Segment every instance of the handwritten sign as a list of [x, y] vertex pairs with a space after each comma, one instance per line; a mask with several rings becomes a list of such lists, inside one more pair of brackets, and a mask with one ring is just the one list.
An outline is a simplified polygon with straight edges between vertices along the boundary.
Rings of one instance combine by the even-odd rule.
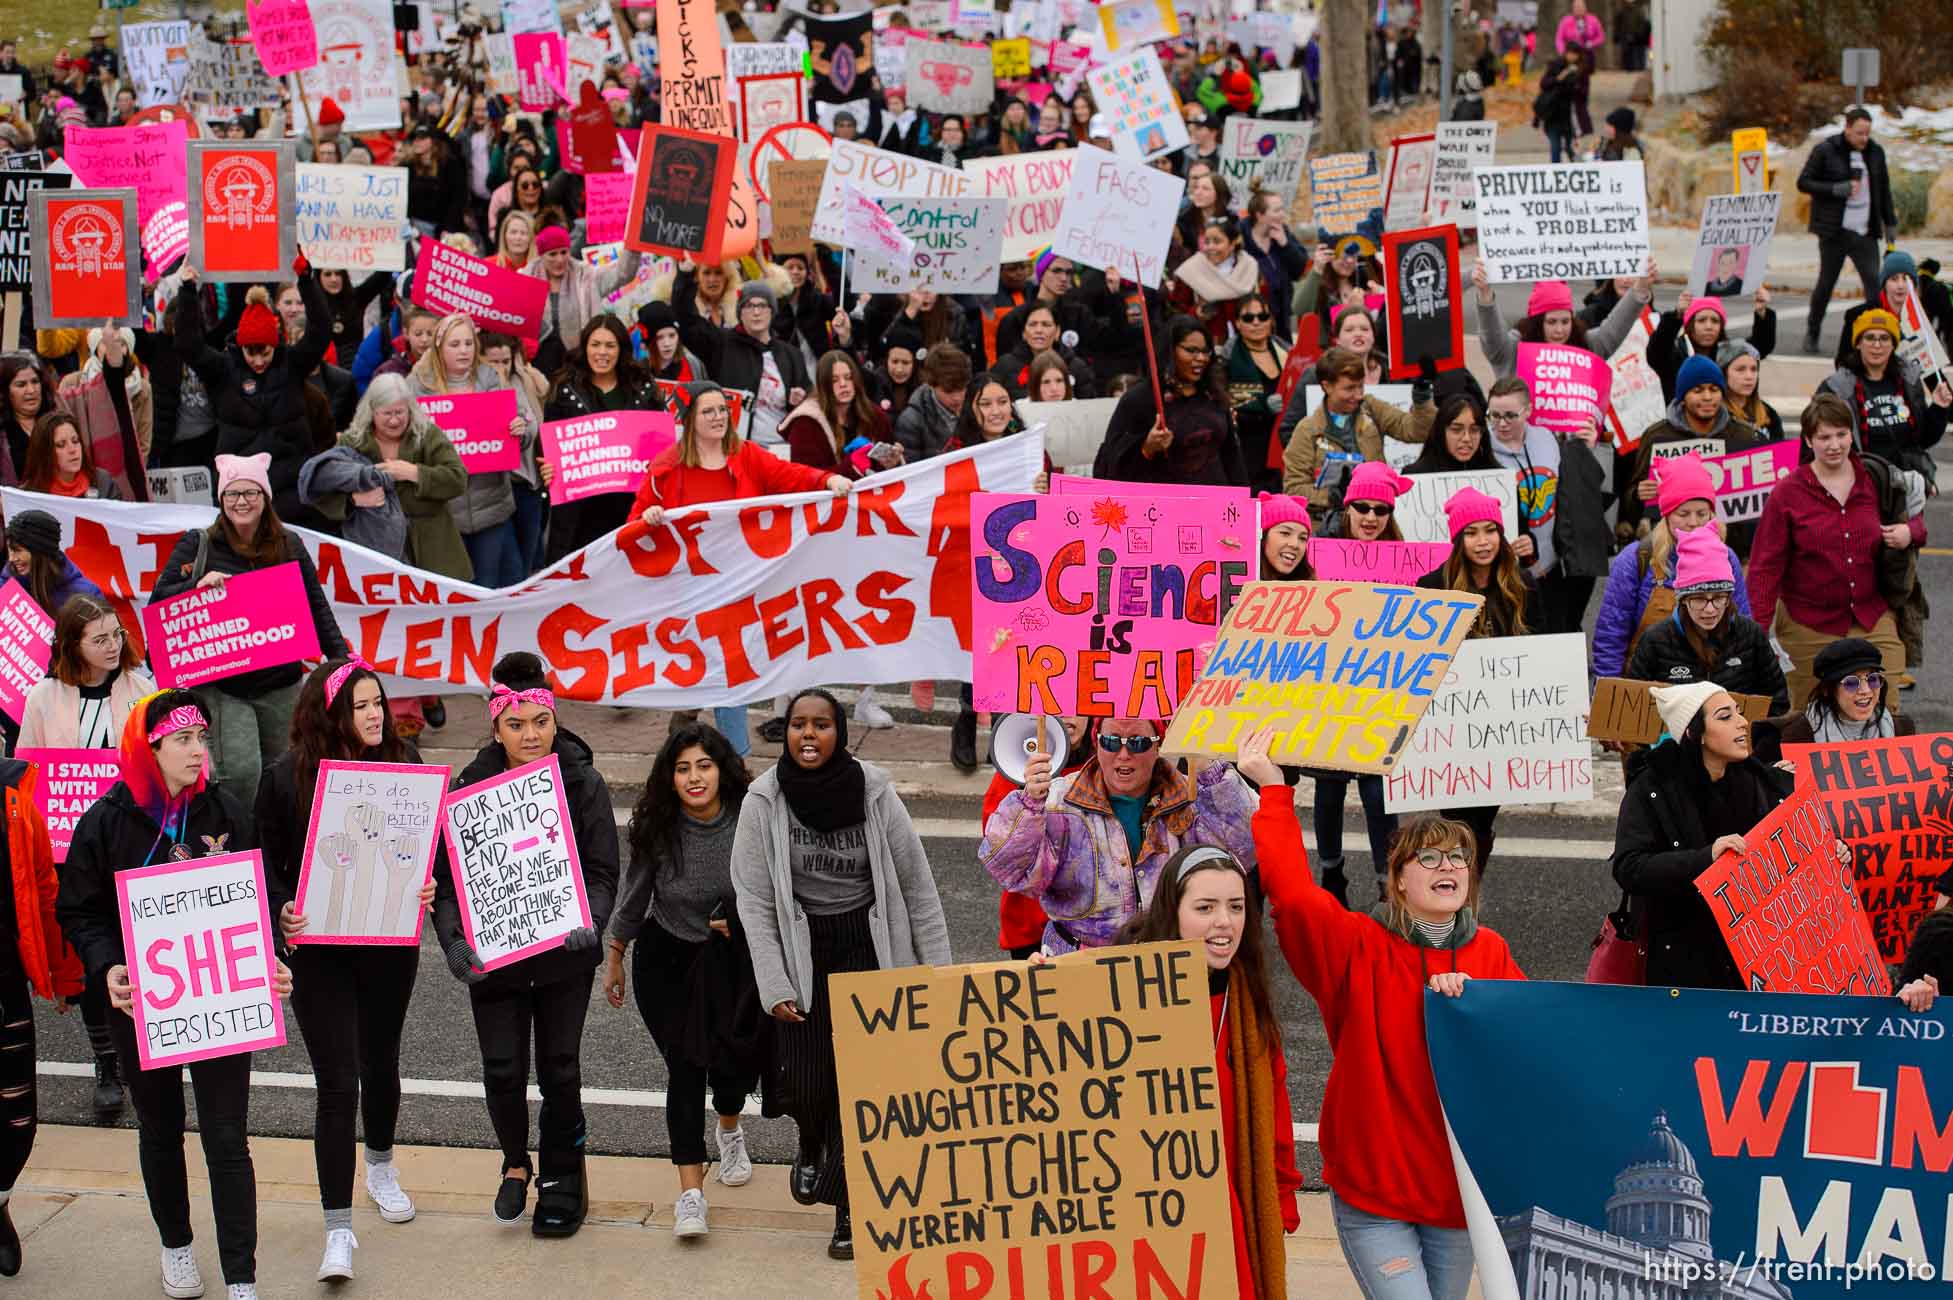
[[519, 412], [514, 389], [417, 397], [418, 404], [449, 438], [469, 474], [511, 471], [521, 467], [521, 450], [518, 436], [509, 429]]
[[645, 124], [635, 154], [638, 164], [624, 243], [636, 251], [688, 256], [698, 263], [717, 263], [727, 236], [728, 205], [737, 161], [736, 142], [728, 135], [704, 134]]
[[84, 187], [91, 189], [133, 188], [137, 195], [137, 222], [146, 224], [156, 212], [172, 204], [187, 204], [187, 164], [188, 126], [181, 119], [165, 123], [150, 123], [139, 126], [92, 128], [71, 127], [66, 130], [64, 159]]
[[1783, 196], [1775, 191], [1756, 193], [1707, 196], [1692, 257], [1685, 299], [1705, 295], [1736, 300], [1750, 295], [1764, 283], [1770, 245], [1772, 241]]
[[660, 70], [659, 97], [664, 125], [704, 134], [732, 135], [732, 125], [726, 85], [726, 66], [713, 6], [710, 0], [656, 0]]
[[1520, 342], [1517, 349], [1516, 375], [1529, 386], [1533, 410], [1531, 422], [1545, 429], [1569, 434], [1599, 421], [1611, 395], [1611, 379], [1607, 363], [1588, 350], [1572, 345]]
[[116, 749], [50, 748], [23, 747], [14, 756], [40, 769], [34, 792], [36, 804], [48, 828], [55, 864], [65, 863], [73, 838], [74, 830], [82, 815], [122, 777]]
[[636, 492], [651, 461], [675, 443], [674, 418], [666, 412], [618, 411], [543, 423], [541, 433], [543, 453], [555, 470], [550, 486], [551, 504], [563, 504], [607, 493]]
[[1448, 542], [1417, 542], [1361, 541], [1345, 538], [1314, 537], [1309, 540], [1307, 555], [1311, 577], [1323, 581], [1349, 580], [1390, 584], [1414, 584], [1417, 579], [1441, 567], [1449, 558], [1451, 547]]
[[800, 160], [783, 159], [773, 163], [767, 173], [773, 224], [770, 241], [776, 256], [794, 252], [811, 253], [814, 241], [812, 227], [827, 167], [826, 159]]
[[27, 694], [46, 676], [55, 628], [54, 620], [43, 610], [18, 578], [9, 577], [0, 589], [0, 709], [17, 722], [22, 719]]
[[1854, 884], [1850, 851], [1842, 846], [1824, 800], [1811, 788], [1801, 787], [1743, 836], [1745, 852], [1726, 851], [1693, 881], [1714, 915], [1749, 992], [1850, 994], [1883, 997], [1893, 989]]
[[1435, 134], [1427, 133], [1394, 138], [1391, 142], [1385, 183], [1384, 222], [1386, 231], [1397, 231], [1423, 225], [1429, 201], [1437, 147]]
[[427, 238], [419, 241], [419, 253], [413, 278], [411, 300], [418, 305], [443, 314], [458, 312], [468, 315], [481, 329], [510, 334], [518, 338], [539, 339], [549, 291], [543, 279], [510, 271]]
[[1477, 224], [1476, 192], [1472, 177], [1476, 168], [1493, 166], [1496, 155], [1498, 123], [1490, 121], [1439, 122], [1435, 127], [1436, 149], [1431, 182], [1428, 215], [1433, 223], [1450, 223], [1462, 230], [1476, 229]]
[[1384, 232], [1384, 182], [1374, 151], [1325, 155], [1309, 160], [1312, 212], [1322, 240], [1341, 250], [1353, 241], [1363, 255], [1375, 253]]
[[1020, 81], [1030, 78], [1032, 69], [1031, 40], [1025, 36], [1011, 39], [998, 40], [991, 43], [991, 50], [993, 74], [997, 81]]
[[925, 199], [883, 198], [877, 204], [912, 247], [906, 263], [882, 263], [861, 257], [859, 278], [855, 282], [862, 292], [894, 293], [926, 288], [941, 293], [995, 293], [997, 288], [1007, 204], [1001, 199], [958, 197]]
[[[1175, 943], [1101, 949], [1038, 966], [1003, 964], [839, 974], [830, 983], [850, 1203], [862, 1232], [855, 1259], [861, 1296], [984, 1297], [1022, 1296], [1213, 1297], [1237, 1294], [1222, 1120], [1205, 962], [1193, 944]], [[932, 1097], [959, 1119], [947, 1128], [914, 1120], [903, 1099]], [[987, 1103], [1007, 1073], [1003, 1092], [1026, 1105]]]
[[247, 0], [246, 11], [250, 34], [265, 73], [273, 78], [315, 67], [319, 59], [317, 32], [306, 0], [261, 0], [254, 4]]
[[362, 272], [405, 269], [405, 243], [401, 235], [407, 224], [407, 174], [405, 168], [334, 164], [298, 163], [295, 168], [297, 194], [295, 234], [300, 248], [314, 268]]
[[329, 96], [345, 114], [344, 130], [351, 132], [394, 129], [400, 126], [399, 102], [402, 88], [399, 82], [391, 0], [308, 0], [319, 37], [320, 57], [318, 64], [299, 73], [300, 83], [314, 109]]
[[183, 103], [189, 69], [188, 48], [190, 22], [184, 19], [121, 24], [119, 42], [125, 80], [135, 88], [138, 109]]
[[418, 895], [431, 873], [439, 830], [438, 819], [450, 772], [449, 766], [322, 760], [319, 765], [294, 909], [307, 918], [307, 928], [295, 943], [409, 945], [417, 944], [423, 915]]
[[1096, 6], [1105, 37], [1106, 49], [1116, 51], [1176, 37], [1180, 34], [1180, 24], [1174, 5], [1168, 0], [1108, 0]]
[[1394, 515], [1406, 540], [1414, 542], [1442, 542], [1449, 548], [1451, 536], [1444, 503], [1463, 488], [1470, 487], [1494, 497], [1501, 502], [1502, 523], [1507, 539], [1518, 536], [1518, 517], [1516, 475], [1510, 470], [1501, 468], [1414, 475], [1410, 477], [1411, 487], [1397, 502]]
[[205, 587], [143, 607], [143, 627], [158, 684], [165, 688], [191, 689], [244, 672], [318, 658], [320, 654], [316, 624], [298, 563], [290, 562], [235, 575], [222, 584]]
[[958, 170], [881, 149], [858, 141], [835, 139], [827, 162], [811, 231], [814, 240], [839, 247], [846, 241], [842, 201], [845, 187], [851, 185], [868, 197], [942, 197], [970, 193], [971, 179]]
[[1228, 183], [1232, 197], [1232, 210], [1239, 216], [1256, 189], [1266, 191], [1291, 202], [1299, 190], [1314, 124], [1263, 120], [1236, 113], [1222, 124], [1218, 172]]
[[557, 947], [571, 931], [593, 925], [558, 758], [553, 755], [451, 793], [443, 809], [444, 830], [453, 884], [459, 901], [465, 936], [487, 971]]
[[1609, 430], [1617, 457], [1628, 455], [1637, 448], [1645, 431], [1665, 418], [1667, 400], [1663, 394], [1660, 379], [1647, 361], [1647, 351], [1653, 330], [1653, 320], [1645, 307], [1610, 358], [1610, 400], [1607, 413]]
[[1241, 740], [1265, 724], [1276, 727], [1270, 755], [1279, 763], [1387, 775], [1405, 760], [1408, 743], [1435, 694], [1443, 688], [1453, 655], [1469, 635], [1484, 598], [1475, 594], [1368, 584], [1312, 582], [1251, 583], [1230, 610], [1201, 678], [1193, 685], [1168, 729], [1163, 748], [1166, 754], [1236, 755]]
[[128, 975], [134, 990], [134, 1015], [140, 1068], [144, 1071], [280, 1046], [286, 1042], [282, 1002], [271, 992], [274, 944], [261, 856], [256, 850], [117, 870], [114, 875]]
[[[1652, 688], [1665, 683], [1621, 678], [1595, 679], [1586, 733], [1590, 739], [1648, 745], [1656, 744], [1667, 733], [1650, 693]], [[1738, 694], [1731, 692], [1731, 696], [1745, 717], [1753, 723], [1769, 716], [1772, 701], [1769, 697]]]
[[584, 177], [586, 237], [590, 243], [605, 243], [621, 241], [627, 232], [631, 193], [636, 176], [630, 171], [591, 172]]
[[1000, 255], [1002, 261], [1023, 261], [1051, 242], [1057, 228], [1075, 160], [1072, 148], [1034, 153], [965, 160], [962, 172], [972, 180], [971, 194], [1006, 200], [1006, 220]]
[[1142, 163], [1187, 147], [1190, 141], [1179, 103], [1158, 57], [1149, 47], [1092, 69], [1087, 73], [1093, 95], [1116, 153], [1122, 158]]
[[0, 172], [0, 289], [11, 290], [30, 289], [33, 280], [34, 248], [28, 194], [39, 189], [67, 189], [74, 176], [63, 172], [27, 171], [15, 172]]
[[1485, 167], [1473, 171], [1481, 258], [1493, 283], [1604, 279], [1645, 274], [1649, 260], [1649, 218], [1643, 163], [1636, 161]]
[[911, 36], [905, 44], [906, 80], [912, 103], [923, 111], [966, 115], [987, 112], [995, 93], [991, 53], [987, 47]]
[[185, 86], [187, 101], [223, 115], [276, 107], [280, 104], [278, 81], [265, 73], [253, 43], [246, 38], [211, 41], [200, 26], [190, 29], [187, 48], [189, 66]]
[[1071, 151], [1076, 155], [1053, 248], [1056, 254], [1096, 268], [1117, 267], [1123, 278], [1129, 274], [1146, 286], [1159, 287], [1164, 272], [1167, 254], [1185, 184], [1179, 178], [1087, 145]]

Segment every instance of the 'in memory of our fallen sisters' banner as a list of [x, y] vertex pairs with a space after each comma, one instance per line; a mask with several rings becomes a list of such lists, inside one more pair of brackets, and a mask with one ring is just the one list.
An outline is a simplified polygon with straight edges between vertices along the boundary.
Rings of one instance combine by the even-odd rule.
[[143, 626], [158, 684], [165, 688], [192, 689], [239, 673], [319, 658], [320, 649], [316, 626], [299, 565], [294, 561], [232, 576], [226, 581], [143, 607]]
[[1492, 283], [1593, 280], [1646, 274], [1650, 257], [1648, 200], [1641, 161], [1487, 167], [1474, 171], [1481, 257]]
[[442, 813], [450, 871], [460, 906], [465, 937], [486, 971], [559, 947], [570, 932], [594, 924], [558, 758], [552, 755], [450, 793]]
[[35, 802], [46, 822], [55, 864], [65, 863], [80, 817], [122, 777], [118, 753], [114, 748], [46, 748], [24, 747], [17, 750], [14, 757], [36, 765], [40, 773], [34, 789]]
[[1242, 740], [1264, 725], [1275, 728], [1270, 754], [1279, 763], [1362, 773], [1390, 773], [1404, 760], [1409, 738], [1445, 681], [1452, 657], [1471, 632], [1484, 598], [1475, 594], [1366, 584], [1311, 582], [1252, 583], [1230, 610], [1204, 670], [1173, 717], [1162, 747], [1166, 754], [1236, 755]]
[[0, 588], [0, 709], [17, 722], [22, 719], [27, 695], [46, 675], [56, 623], [42, 608], [19, 577], [9, 576]]

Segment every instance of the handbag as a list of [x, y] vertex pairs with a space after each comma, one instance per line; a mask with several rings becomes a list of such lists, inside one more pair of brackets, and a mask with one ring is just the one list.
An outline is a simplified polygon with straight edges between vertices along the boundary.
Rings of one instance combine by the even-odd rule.
[[1645, 930], [1637, 925], [1628, 894], [1624, 890], [1620, 907], [1606, 915], [1591, 945], [1592, 951], [1584, 980], [1590, 984], [1643, 985], [1646, 979], [1647, 953]]

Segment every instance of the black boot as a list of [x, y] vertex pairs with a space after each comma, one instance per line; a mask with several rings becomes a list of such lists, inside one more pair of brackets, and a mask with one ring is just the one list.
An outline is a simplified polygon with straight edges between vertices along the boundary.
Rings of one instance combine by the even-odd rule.
[[439, 696], [434, 697], [424, 697], [422, 705], [422, 713], [427, 727], [434, 729], [442, 729], [447, 721], [447, 715], [444, 702]]
[[93, 1109], [97, 1123], [107, 1125], [116, 1123], [125, 1107], [125, 1089], [119, 1077], [118, 1057], [112, 1052], [95, 1056], [95, 1084], [92, 1096]]
[[776, 716], [763, 722], [757, 730], [758, 738], [766, 743], [783, 744], [786, 737], [786, 718]]
[[19, 1273], [23, 1260], [21, 1242], [10, 1215], [10, 1208], [6, 1203], [0, 1203], [0, 1277], [13, 1277]]
[[836, 1260], [851, 1261], [854, 1257], [850, 1210], [845, 1204], [836, 1207], [835, 1226], [828, 1248], [829, 1257]]
[[1344, 870], [1344, 858], [1338, 858], [1323, 860], [1321, 875], [1321, 887], [1332, 895], [1348, 911], [1349, 905], [1349, 883]]
[[536, 1208], [532, 1220], [532, 1231], [536, 1237], [564, 1238], [574, 1235], [582, 1225], [589, 1211], [584, 1156], [580, 1148], [568, 1153], [543, 1151], [540, 1155], [540, 1168]]
[[818, 1149], [813, 1149], [802, 1143], [790, 1171], [790, 1194], [796, 1203], [810, 1207], [818, 1202], [817, 1190], [821, 1169], [821, 1154]]
[[958, 714], [952, 728], [950, 750], [951, 761], [961, 772], [970, 773], [976, 771], [978, 764], [976, 741], [978, 722], [977, 714], [973, 710], [965, 709]]

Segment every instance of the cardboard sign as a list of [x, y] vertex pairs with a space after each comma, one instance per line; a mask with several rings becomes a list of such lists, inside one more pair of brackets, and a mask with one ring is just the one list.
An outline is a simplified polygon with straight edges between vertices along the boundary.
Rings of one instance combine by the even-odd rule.
[[1645, 431], [1665, 418], [1667, 401], [1659, 377], [1648, 363], [1646, 353], [1655, 326], [1650, 313], [1644, 308], [1626, 336], [1610, 358], [1610, 398], [1607, 415], [1616, 456], [1626, 456], [1636, 449]]
[[246, 11], [249, 30], [264, 72], [271, 77], [280, 77], [313, 67], [320, 59], [317, 34], [306, 0], [246, 0]]
[[1177, 37], [1181, 29], [1173, 0], [1109, 0], [1096, 6], [1108, 50], [1116, 51]]
[[1445, 225], [1387, 233], [1382, 245], [1390, 379], [1412, 379], [1420, 373], [1420, 361], [1429, 358], [1439, 372], [1463, 368], [1466, 363], [1463, 334], [1464, 285], [1459, 276], [1459, 236], [1456, 226]]
[[294, 909], [308, 920], [307, 930], [293, 942], [301, 944], [417, 945], [424, 912], [417, 895], [431, 874], [439, 829], [438, 820], [450, 772], [449, 766], [324, 760], [319, 764]]
[[[1176, 943], [1101, 949], [1038, 966], [999, 964], [838, 974], [829, 983], [850, 1201], [863, 1232], [854, 1258], [861, 1297], [1003, 1298], [1007, 1296], [1218, 1297], [1238, 1294], [1206, 964], [1193, 943]], [[929, 1097], [951, 1121], [938, 1125], [909, 1104]]]
[[1569, 434], [1601, 420], [1612, 390], [1608, 364], [1591, 352], [1578, 346], [1521, 342], [1517, 348], [1516, 375], [1529, 386], [1533, 411], [1530, 422], [1546, 429]]
[[[851, 283], [865, 293], [899, 293], [922, 288], [950, 294], [997, 292], [1007, 205], [1002, 199], [960, 198], [883, 198], [877, 204], [912, 247], [906, 263], [896, 264], [875, 261], [863, 254]], [[858, 254], [863, 248], [851, 245]]]
[[134, 990], [134, 1014], [140, 1069], [149, 1070], [280, 1046], [286, 1042], [282, 1002], [271, 990], [275, 949], [261, 855], [254, 850], [117, 870], [114, 876], [128, 976]]
[[1168, 719], [1203, 665], [1202, 652], [1254, 569], [1254, 513], [1243, 490], [1238, 500], [1174, 498], [1102, 490], [1096, 494], [1059, 497], [980, 493], [971, 498], [974, 632], [974, 691], [978, 709], [1127, 718]]
[[593, 926], [570, 810], [556, 754], [450, 793], [441, 813], [449, 863], [467, 940], [487, 971], [560, 946], [570, 931]]
[[1153, 49], [1140, 48], [1130, 55], [1091, 69], [1088, 75], [1094, 102], [1098, 105], [1115, 152], [1122, 158], [1141, 163], [1188, 147], [1190, 140], [1179, 102]]
[[1419, 578], [1439, 568], [1448, 560], [1452, 548], [1449, 542], [1418, 542], [1362, 541], [1345, 538], [1312, 537], [1308, 543], [1307, 560], [1311, 577], [1319, 581], [1355, 581], [1381, 583], [1414, 584]]
[[617, 411], [558, 421], [545, 421], [540, 429], [544, 456], [555, 468], [549, 491], [552, 506], [607, 493], [636, 492], [651, 461], [675, 443], [675, 423], [669, 412]]
[[189, 69], [188, 48], [190, 23], [184, 19], [121, 24], [119, 44], [124, 79], [135, 88], [139, 110], [183, 102]]
[[351, 133], [400, 127], [398, 67], [391, 0], [308, 0], [318, 34], [319, 64], [299, 73], [300, 83], [314, 110], [329, 96], [346, 115], [344, 130]]
[[1732, 164], [1732, 193], [1743, 196], [1768, 192], [1769, 178], [1767, 165], [1768, 149], [1768, 132], [1761, 128], [1743, 128], [1733, 132], [1731, 138]]
[[147, 224], [156, 213], [173, 204], [187, 204], [187, 167], [188, 125], [182, 120], [137, 126], [96, 128], [69, 127], [66, 131], [64, 160], [77, 177], [79, 185], [94, 190], [132, 188], [137, 196], [136, 223]]
[[812, 227], [827, 167], [826, 159], [808, 160], [780, 160], [772, 164], [768, 176], [773, 225], [770, 243], [776, 256], [792, 252], [812, 253], [814, 242]]
[[1428, 213], [1431, 223], [1452, 223], [1462, 230], [1477, 229], [1477, 213], [1473, 173], [1477, 168], [1493, 166], [1496, 155], [1498, 123], [1489, 121], [1439, 122], [1435, 130], [1437, 150], [1433, 165]]
[[1422, 225], [1426, 219], [1435, 167], [1437, 145], [1434, 133], [1393, 138], [1391, 142], [1385, 183], [1384, 222], [1386, 231], [1402, 230]]
[[731, 135], [733, 131], [727, 89], [725, 61], [712, 0], [657, 0], [657, 29], [660, 58], [659, 94], [662, 123], [669, 127], [709, 135]]
[[[1646, 746], [1656, 744], [1667, 733], [1649, 691], [1667, 683], [1620, 678], [1599, 678], [1594, 681], [1587, 728], [1588, 737], [1594, 740], [1623, 742]], [[1769, 697], [1745, 695], [1730, 692], [1745, 717], [1753, 724], [1769, 716], [1772, 701]]]
[[521, 465], [520, 439], [510, 431], [510, 425], [518, 416], [518, 405], [514, 389], [501, 389], [484, 392], [464, 392], [416, 398], [419, 405], [446, 434], [470, 475], [517, 470]]
[[156, 681], [163, 688], [192, 689], [237, 674], [321, 657], [317, 629], [299, 565], [294, 561], [233, 576], [222, 584], [201, 588], [143, 607], [142, 622]]
[[884, 150], [858, 141], [833, 139], [811, 230], [814, 240], [839, 247], [845, 243], [846, 233], [842, 218], [844, 188], [851, 185], [868, 197], [950, 197], [971, 192], [971, 179], [958, 170]]
[[636, 178], [631, 171], [591, 172], [584, 177], [586, 241], [590, 243], [608, 243], [622, 241], [627, 233], [631, 193]]
[[295, 142], [199, 140], [189, 142], [189, 198], [190, 256], [201, 277], [215, 283], [258, 282], [285, 277], [294, 259], [294, 182]]
[[1434, 696], [1405, 753], [1385, 781], [1386, 809], [1402, 813], [1467, 806], [1545, 804], [1588, 800], [1594, 794], [1592, 747], [1585, 734], [1588, 705], [1587, 649], [1584, 634], [1576, 633], [1468, 640], [1459, 648], [1444, 683]]
[[37, 326], [93, 328], [107, 322], [135, 325], [141, 321], [140, 257], [137, 247], [136, 191], [127, 188], [31, 191], [28, 196], [32, 243], [39, 252], [32, 267], [34, 313]]
[[1810, 786], [1802, 786], [1744, 835], [1744, 853], [1726, 851], [1693, 881], [1716, 919], [1748, 990], [1755, 992], [1835, 994], [1886, 997], [1893, 989], [1853, 881], [1852, 851], [1841, 843], [1824, 800]]
[[1773, 237], [1783, 196], [1773, 192], [1754, 194], [1711, 195], [1706, 198], [1684, 299], [1706, 295], [1728, 300], [1748, 297], [1764, 283], [1770, 243]]
[[27, 695], [46, 675], [56, 623], [34, 599], [22, 581], [11, 575], [0, 588], [0, 709], [17, 722], [22, 719]]
[[1034, 153], [965, 160], [962, 171], [972, 180], [971, 194], [1006, 200], [1006, 218], [1000, 257], [1004, 262], [1028, 259], [1054, 238], [1075, 161], [1073, 148]]
[[1836, 744], [1783, 746], [1784, 757], [1796, 767], [1798, 792], [1808, 792], [1825, 804], [1837, 833], [1852, 849], [1856, 895], [1863, 906], [1880, 955], [1887, 963], [1901, 963], [1918, 923], [1934, 907], [1934, 879], [1953, 865], [1953, 836], [1947, 832], [1946, 811], [1953, 796], [1953, 734], [1929, 734]]
[[342, 269], [361, 275], [373, 271], [405, 269], [405, 241], [401, 234], [407, 226], [407, 172], [402, 167], [373, 167], [345, 164], [297, 163], [296, 167], [295, 238], [313, 268]]
[[991, 51], [993, 74], [996, 81], [1021, 81], [1030, 78], [1032, 70], [1031, 40], [1025, 36], [991, 42]]
[[995, 93], [991, 54], [985, 46], [911, 36], [905, 46], [905, 78], [913, 106], [928, 112], [969, 115], [987, 112]]
[[1103, 442], [1117, 398], [1077, 399], [1047, 402], [1020, 399], [1013, 404], [1026, 429], [1042, 427], [1046, 455], [1054, 465], [1064, 469], [1084, 466], [1079, 472], [1089, 479], [1090, 469]]
[[1270, 753], [1277, 763], [1386, 775], [1405, 759], [1407, 744], [1435, 694], [1443, 687], [1452, 657], [1470, 633], [1485, 598], [1475, 594], [1368, 584], [1313, 582], [1253, 582], [1230, 610], [1200, 680], [1193, 685], [1169, 726], [1162, 750], [1169, 756], [1188, 754], [1236, 755], [1240, 741], [1265, 724], [1276, 727]]
[[1803, 444], [1795, 439], [1785, 439], [1758, 447], [1707, 458], [1703, 460], [1717, 486], [1717, 508], [1725, 522], [1744, 522], [1761, 518], [1766, 502], [1778, 483], [1797, 471]]
[[1643, 164], [1637, 161], [1486, 167], [1473, 171], [1479, 222], [1480, 256], [1493, 283], [1533, 282], [1540, 280], [1600, 280], [1645, 274], [1649, 261], [1649, 216]]
[[278, 81], [266, 74], [253, 43], [245, 38], [211, 41], [200, 26], [190, 30], [187, 47], [189, 64], [185, 85], [187, 103], [206, 108], [212, 117], [233, 116], [280, 105]]
[[47, 825], [55, 864], [65, 863], [72, 842], [74, 831], [82, 815], [120, 779], [121, 771], [116, 749], [46, 748], [23, 747], [15, 752], [15, 757], [34, 764], [40, 770], [34, 793], [36, 805]]
[[1161, 283], [1175, 220], [1186, 185], [1180, 178], [1086, 145], [1072, 151], [1076, 156], [1053, 249], [1056, 254], [1095, 268], [1117, 267], [1123, 279], [1129, 276], [1144, 285], [1157, 288]]
[[67, 172], [25, 171], [0, 172], [0, 290], [30, 290], [33, 282], [34, 244], [28, 194], [43, 189], [66, 190], [74, 177]]
[[1377, 252], [1384, 232], [1383, 180], [1374, 151], [1320, 156], [1308, 162], [1313, 216], [1322, 240], [1340, 251], [1353, 244], [1363, 256]]
[[1218, 171], [1231, 189], [1231, 209], [1240, 216], [1256, 189], [1280, 196], [1285, 202], [1292, 201], [1299, 190], [1314, 124], [1269, 121], [1238, 114], [1228, 117], [1222, 125]]
[[431, 239], [421, 239], [410, 299], [416, 304], [443, 314], [458, 312], [466, 314], [483, 330], [506, 333], [523, 339], [539, 340], [549, 292], [544, 280], [502, 268]]
[[1405, 539], [1412, 542], [1442, 542], [1449, 548], [1451, 539], [1444, 503], [1461, 489], [1470, 487], [1494, 497], [1501, 503], [1503, 529], [1508, 540], [1518, 536], [1517, 476], [1511, 469], [1497, 468], [1410, 476], [1411, 488], [1397, 500], [1394, 516]]
[[699, 264], [719, 262], [727, 234], [728, 201], [737, 160], [737, 146], [730, 136], [708, 135], [645, 124], [635, 152], [638, 162], [625, 241], [627, 247], [643, 252], [689, 256]]

